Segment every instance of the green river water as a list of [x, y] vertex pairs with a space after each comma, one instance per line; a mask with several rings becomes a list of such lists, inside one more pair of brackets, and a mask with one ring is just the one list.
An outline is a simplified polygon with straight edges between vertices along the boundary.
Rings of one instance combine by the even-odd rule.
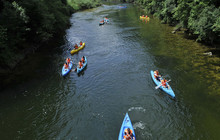
[[[185, 39], [183, 34], [179, 33], [175, 34], [171, 34], [173, 28], [165, 24], [161, 24], [159, 19], [150, 16], [150, 21], [143, 21], [139, 19], [140, 15], [144, 14], [142, 10], [135, 6], [129, 5], [124, 9], [120, 9], [118, 5], [104, 5], [95, 9], [74, 13], [70, 19], [71, 27], [66, 32], [63, 42], [49, 46], [41, 49], [33, 55], [30, 56], [16, 69], [14, 74], [8, 76], [7, 86], [1, 91], [0, 98], [0, 137], [2, 140], [21, 139], [33, 140], [34, 139], [44, 140], [52, 139], [61, 140], [65, 139], [94, 140], [116, 140], [119, 134], [120, 128], [126, 112], [128, 112], [133, 125], [137, 140], [158, 139], [164, 140], [179, 139], [195, 140], [220, 139], [220, 74], [219, 57], [203, 55], [203, 53], [209, 51], [206, 47], [192, 40]], [[170, 84], [176, 95], [176, 100], [171, 99], [167, 94], [160, 90], [156, 90], [150, 74], [150, 70], [154, 70], [158, 69], [162, 75], [172, 80]], [[84, 72], [78, 75], [74, 72], [69, 73], [66, 77], [61, 77], [61, 70], [64, 62], [67, 57], [71, 57], [75, 68], [79, 60], [83, 55], [87, 57], [88, 61], [88, 65]], [[77, 43], [81, 40], [86, 42], [86, 47], [78, 53], [71, 56], [70, 51], [73, 47], [73, 43]], [[98, 25], [99, 21], [106, 16], [110, 19], [110, 24], [101, 26]]]

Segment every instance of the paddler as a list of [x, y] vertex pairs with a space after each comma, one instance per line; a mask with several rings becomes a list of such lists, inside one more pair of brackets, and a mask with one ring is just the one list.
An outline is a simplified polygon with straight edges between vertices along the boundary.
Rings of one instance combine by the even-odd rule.
[[159, 71], [157, 70], [155, 70], [154, 73], [154, 78], [158, 80], [159, 81], [160, 81], [161, 75], [159, 75]]
[[80, 45], [81, 47], [83, 43], [82, 42], [81, 40], [79, 44], [80, 44]]
[[78, 46], [75, 42], [74, 49], [78, 49]]
[[125, 129], [124, 133], [124, 137], [123, 140], [135, 140], [135, 138], [131, 129], [130, 128], [126, 128], [128, 129]]
[[66, 59], [66, 64], [67, 62], [68, 66], [71, 60], [69, 57]]
[[65, 69], [69, 69], [67, 68], [69, 67], [67, 63], [65, 63], [64, 66]]
[[77, 67], [82, 68], [83, 66], [83, 64], [81, 60], [80, 60], [78, 64], [80, 65]]
[[85, 58], [84, 55], [81, 59], [82, 63], [85, 63]]
[[167, 84], [166, 85], [167, 81], [165, 78], [161, 80], [161, 83], [164, 88], [169, 88]]

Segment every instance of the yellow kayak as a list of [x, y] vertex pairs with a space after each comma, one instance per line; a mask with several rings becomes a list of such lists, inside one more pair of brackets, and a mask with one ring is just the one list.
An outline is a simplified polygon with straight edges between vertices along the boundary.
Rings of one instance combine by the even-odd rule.
[[145, 17], [140, 16], [140, 19], [150, 20], [150, 18], [148, 16], [147, 18]]
[[83, 43], [82, 46], [78, 47], [78, 49], [74, 49], [70, 51], [72, 52], [69, 53], [73, 54], [81, 50], [85, 47], [85, 43]]

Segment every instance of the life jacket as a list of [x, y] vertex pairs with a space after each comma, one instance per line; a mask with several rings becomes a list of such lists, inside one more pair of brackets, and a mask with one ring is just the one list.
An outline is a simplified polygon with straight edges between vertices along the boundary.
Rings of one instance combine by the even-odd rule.
[[84, 64], [85, 61], [84, 58], [81, 58], [81, 60]]
[[129, 130], [125, 129], [126, 135], [124, 135], [124, 139], [129, 140], [133, 139], [131, 137], [133, 133], [133, 132], [130, 128], [130, 136], [128, 131]]
[[68, 65], [66, 64], [64, 64], [64, 68], [67, 69], [68, 69]]
[[156, 79], [159, 75], [159, 72], [155, 71], [154, 72], [154, 76]]
[[80, 46], [82, 46], [82, 42], [80, 42]]
[[166, 84], [167, 80], [161, 80], [161, 82], [162, 86], [166, 86]]
[[70, 58], [67, 58], [66, 61], [68, 63], [70, 63]]
[[79, 63], [80, 69], [83, 65], [80, 61]]
[[78, 45], [73, 46], [76, 48], [74, 49], [78, 49]]

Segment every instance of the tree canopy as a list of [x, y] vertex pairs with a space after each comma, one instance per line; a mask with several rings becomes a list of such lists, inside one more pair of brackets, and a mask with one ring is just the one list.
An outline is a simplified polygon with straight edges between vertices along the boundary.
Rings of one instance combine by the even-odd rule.
[[0, 71], [2, 67], [13, 68], [16, 63], [19, 59], [18, 57], [22, 55], [25, 50], [33, 48], [36, 44], [41, 45], [46, 42], [50, 41], [57, 33], [64, 32], [66, 28], [69, 24], [69, 18], [74, 11], [82, 9], [95, 7], [99, 4], [99, 0], [87, 0], [83, 1], [77, 0], [32, 0], [19, 0], [15, 1], [11, 0], [0, 1]]
[[173, 25], [177, 25], [180, 27], [186, 28], [192, 34], [197, 38], [197, 41], [202, 41], [210, 44], [219, 43], [220, 39], [220, 1], [218, 0], [133, 0], [134, 2], [139, 4], [143, 7], [150, 13], [160, 18], [160, 20], [161, 18], [163, 23], [167, 23]]

